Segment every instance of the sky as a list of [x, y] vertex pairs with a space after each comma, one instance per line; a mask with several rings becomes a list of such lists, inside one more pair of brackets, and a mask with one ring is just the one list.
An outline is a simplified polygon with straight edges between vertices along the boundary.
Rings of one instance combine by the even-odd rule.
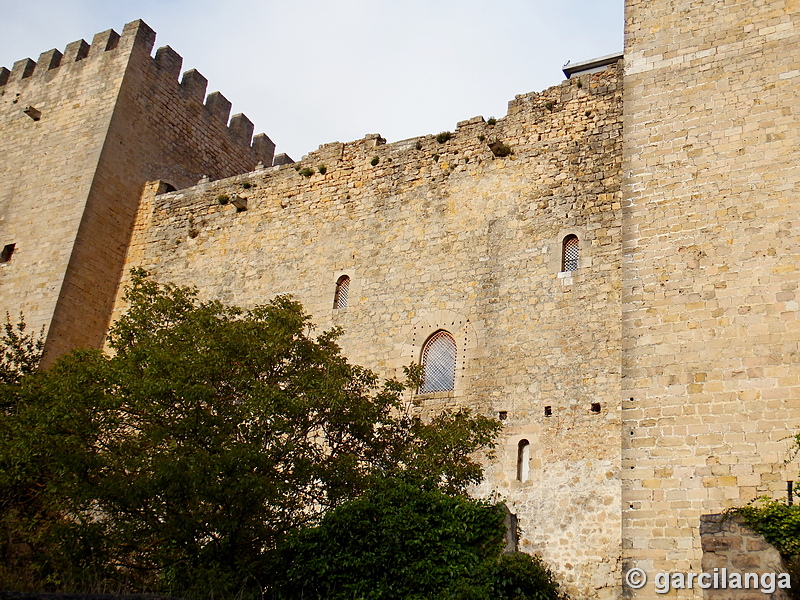
[[209, 80], [208, 92], [219, 91], [233, 103], [232, 114], [243, 112], [254, 122], [256, 132], [265, 132], [277, 145], [276, 153], [286, 152], [295, 160], [328, 142], [356, 140], [368, 133], [379, 133], [390, 142], [455, 129], [456, 123], [478, 115], [502, 117], [514, 95], [547, 89], [565, 79], [560, 68], [568, 61], [577, 62], [623, 50], [623, 0], [224, 0], [39, 0], [34, 4], [13, 0], [0, 0], [4, 34], [0, 37], [0, 65], [10, 69], [15, 61], [55, 48], [63, 51], [68, 43], [83, 38], [89, 43], [95, 33], [112, 28], [120, 33], [125, 23], [141, 18], [157, 32], [156, 47], [169, 45], [183, 57], [183, 70], [195, 68]]

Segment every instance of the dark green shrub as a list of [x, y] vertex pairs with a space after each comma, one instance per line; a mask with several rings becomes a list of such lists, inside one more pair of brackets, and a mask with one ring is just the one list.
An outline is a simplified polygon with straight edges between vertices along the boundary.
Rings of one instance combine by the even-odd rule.
[[372, 166], [376, 166], [379, 162], [379, 158], [376, 156], [375, 156], [371, 159], [370, 163]]
[[442, 144], [448, 141], [452, 138], [452, 134], [448, 131], [443, 131], [445, 132], [441, 132], [435, 136], [436, 141], [440, 144]]
[[288, 599], [348, 600], [367, 597], [373, 600], [392, 600], [400, 598], [479, 598], [487, 600], [492, 566], [502, 547], [504, 513], [500, 508], [484, 501], [446, 495], [436, 490], [427, 490], [396, 480], [386, 480], [376, 486], [361, 498], [341, 506], [326, 515], [318, 527], [304, 530], [288, 538], [280, 548], [279, 564], [275, 570], [276, 598]]
[[299, 174], [305, 177], [309, 177], [313, 174], [313, 170], [308, 167], [305, 167], [299, 170]]
[[327, 171], [327, 167], [325, 165], [322, 165], [318, 166], [318, 171], [320, 174], [325, 175]]
[[790, 506], [781, 502], [764, 498], [758, 506], [752, 504], [739, 508], [731, 510], [729, 514], [742, 516], [748, 527], [764, 536], [780, 553], [786, 557], [800, 554], [800, 506], [796, 505]]
[[556, 600], [564, 597], [551, 572], [538, 556], [518, 552], [509, 554], [503, 554], [497, 562], [492, 575], [494, 590], [493, 598], [497, 600]]
[[487, 121], [488, 125], [495, 125], [497, 121], [495, 117], [491, 116]]
[[217, 196], [217, 200], [220, 205], [226, 205], [229, 203], [230, 199], [229, 195], [223, 194], [219, 194], [221, 195]]

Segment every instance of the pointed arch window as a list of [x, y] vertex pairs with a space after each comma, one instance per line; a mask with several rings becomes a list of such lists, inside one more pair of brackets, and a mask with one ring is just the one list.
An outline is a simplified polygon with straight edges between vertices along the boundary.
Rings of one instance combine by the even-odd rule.
[[578, 263], [580, 256], [579, 238], [575, 235], [568, 235], [563, 239], [562, 262], [562, 272], [570, 272], [578, 270]]
[[452, 335], [448, 331], [440, 330], [430, 336], [423, 347], [422, 356], [423, 381], [418, 393], [430, 393], [454, 390], [456, 363], [456, 343]]
[[350, 281], [350, 277], [346, 275], [342, 275], [337, 281], [334, 299], [334, 308], [339, 309], [347, 306]]

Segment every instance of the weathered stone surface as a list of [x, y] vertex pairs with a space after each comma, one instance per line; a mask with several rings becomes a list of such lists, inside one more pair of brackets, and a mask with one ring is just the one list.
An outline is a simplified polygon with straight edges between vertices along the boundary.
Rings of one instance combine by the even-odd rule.
[[[648, 571], [699, 571], [703, 552], [696, 533], [702, 514], [742, 505], [762, 494], [785, 498], [786, 481], [797, 479], [798, 463], [784, 465], [790, 438], [800, 427], [800, 397], [798, 291], [800, 283], [797, 198], [800, 187], [800, 99], [800, 24], [795, 1], [698, 3], [682, 0], [668, 2], [626, 1], [623, 222], [622, 373], [624, 406], [623, 464], [636, 467], [623, 470], [623, 525], [626, 561]], [[661, 471], [658, 489], [647, 485], [650, 477]]]
[[[711, 600], [746, 600], [752, 598], [768, 598], [772, 600], [788, 600], [789, 594], [776, 586], [774, 593], [761, 593], [761, 574], [779, 574], [787, 571], [778, 551], [761, 536], [748, 528], [741, 517], [731, 517], [721, 514], [701, 515], [702, 572], [717, 575], [719, 584], [701, 594], [701, 590], [696, 590], [698, 596]], [[758, 575], [758, 584], [753, 590], [752, 579], [747, 579], [748, 589], [733, 589], [723, 586], [722, 581], [727, 582], [730, 573], [754, 573]], [[716, 523], [718, 527], [704, 527], [710, 521]], [[769, 580], [763, 589], [770, 589]]]
[[[91, 48], [82, 40], [0, 70], [0, 248], [15, 243], [12, 261], [0, 262], [0, 311], [24, 311], [31, 326], [48, 326], [48, 358], [78, 345], [100, 345], [111, 312], [125, 309], [115, 294], [123, 267], [145, 266], [161, 280], [198, 286], [203, 296], [252, 307], [284, 292], [300, 298], [321, 328], [343, 326], [342, 346], [350, 359], [388, 377], [401, 375], [403, 365], [419, 361], [424, 341], [441, 328], [453, 334], [457, 347], [455, 390], [421, 396], [424, 413], [460, 405], [505, 418], [501, 444], [478, 494], [499, 491], [523, 528], [519, 548], [543, 553], [576, 598], [657, 597], [651, 585], [637, 591], [622, 587], [621, 566], [642, 568], [649, 574], [751, 565], [769, 547], [720, 518], [702, 517], [766, 494], [781, 498], [799, 466], [784, 463], [790, 436], [800, 428], [800, 268], [800, 224], [796, 207], [800, 181], [800, 28], [796, 1], [706, 3], [627, 0], [625, 62], [600, 73], [578, 75], [546, 91], [516, 96], [505, 117], [492, 124], [479, 117], [461, 120], [451, 137], [430, 135], [388, 144], [378, 133], [350, 143], [327, 143], [295, 164], [265, 136], [256, 134], [244, 116], [228, 121], [232, 104], [217, 91], [204, 98], [206, 79], [192, 70], [178, 84], [181, 57], [169, 49], [151, 57], [156, 34], [140, 21], [96, 35]], [[562, 243], [571, 234], [579, 238], [578, 269], [562, 272]], [[347, 307], [332, 308], [336, 283], [344, 274], [351, 278]], [[525, 481], [518, 480], [518, 451], [529, 452]], [[696, 589], [679, 591], [678, 597], [701, 597]], [[242, 200], [220, 204], [221, 194]]]

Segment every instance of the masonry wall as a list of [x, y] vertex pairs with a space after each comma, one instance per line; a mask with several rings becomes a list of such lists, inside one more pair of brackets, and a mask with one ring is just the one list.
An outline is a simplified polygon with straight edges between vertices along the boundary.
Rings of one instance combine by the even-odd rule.
[[[698, 3], [681, 0], [654, 2], [630, 0], [626, 3], [623, 244], [623, 539], [626, 564], [648, 571], [700, 571], [702, 553], [699, 533], [700, 515], [743, 504], [762, 494], [781, 496], [788, 480], [796, 479], [797, 465], [784, 465], [789, 437], [800, 428], [798, 286], [800, 282], [797, 195], [800, 184], [800, 103], [797, 92], [800, 79], [800, 6], [795, 1]], [[639, 592], [627, 591], [637, 597], [657, 597], [650, 586]], [[697, 589], [678, 592], [678, 597], [699, 596]]]
[[[497, 457], [479, 494], [499, 490], [521, 523], [523, 551], [542, 553], [579, 598], [612, 598], [619, 568], [620, 524], [619, 446], [620, 308], [620, 233], [621, 89], [616, 69], [571, 81], [541, 93], [521, 95], [510, 103], [508, 116], [491, 125], [479, 117], [460, 123], [450, 140], [440, 143], [431, 135], [386, 145], [377, 134], [355, 142], [327, 144], [295, 165], [270, 168], [157, 196], [158, 183], [150, 185], [144, 196], [125, 269], [143, 265], [159, 280], [198, 286], [202, 296], [248, 307], [265, 302], [277, 294], [291, 293], [301, 300], [321, 330], [339, 324], [346, 331], [341, 343], [348, 358], [385, 376], [402, 376], [402, 366], [419, 361], [423, 343], [438, 329], [448, 330], [456, 339], [458, 368], [454, 391], [421, 396], [424, 412], [462, 404], [494, 416], [505, 410], [507, 418]], [[582, 254], [578, 271], [560, 274], [562, 240], [571, 232], [580, 236]], [[530, 480], [517, 482], [517, 447], [522, 438], [531, 443]], [[347, 308], [333, 309], [335, 283], [343, 273], [352, 278]], [[496, 157], [488, 145], [498, 140], [511, 146], [513, 155]], [[246, 198], [247, 211], [219, 203], [219, 196]]]
[[[0, 245], [16, 244], [10, 262], [0, 264], [0, 316], [9, 311], [14, 320], [22, 310], [29, 324], [37, 328], [50, 323], [54, 312], [103, 146], [125, 70], [127, 53], [109, 31], [97, 35], [90, 46], [82, 41], [70, 44], [60, 58], [57, 51], [45, 52], [36, 64], [28, 59], [16, 63], [11, 71], [0, 69], [0, 237]], [[29, 105], [42, 113], [37, 122], [23, 111]]]
[[[0, 242], [17, 244], [11, 261], [0, 265], [0, 310], [23, 311], [31, 325], [48, 327], [46, 362], [74, 346], [101, 346], [144, 182], [161, 177], [174, 187], [192, 186], [201, 176], [223, 177], [253, 169], [260, 160], [271, 164], [274, 145], [263, 133], [252, 139], [253, 125], [241, 114], [228, 121], [231, 104], [219, 93], [210, 94], [204, 105], [206, 81], [196, 70], [187, 72], [178, 84], [182, 58], [167, 46], [151, 56], [156, 34], [142, 20], [127, 24], [120, 36], [112, 30], [96, 35], [90, 48], [83, 40], [69, 45], [63, 55], [54, 49], [42, 55], [38, 62], [19, 61], [11, 72], [0, 70], [0, 96], [3, 108], [0, 152], [9, 157], [0, 176], [0, 199], [4, 221], [0, 222]], [[22, 110], [30, 105], [42, 114], [37, 122]]]

